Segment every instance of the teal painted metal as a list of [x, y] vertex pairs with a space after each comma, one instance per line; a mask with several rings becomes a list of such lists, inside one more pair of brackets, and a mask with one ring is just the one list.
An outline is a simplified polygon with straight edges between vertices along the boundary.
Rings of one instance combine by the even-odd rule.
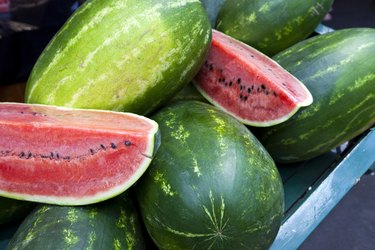
[[320, 24], [315, 28], [315, 32], [318, 34], [323, 34], [328, 33], [333, 31], [335, 30], [331, 28], [322, 24]]
[[372, 130], [361, 140], [354, 147], [345, 157], [324, 176], [320, 180], [315, 187], [311, 187], [302, 198], [291, 207], [285, 215], [285, 218], [274, 242], [270, 249], [276, 250], [285, 249], [297, 249], [310, 234], [355, 184], [359, 181], [362, 176], [375, 162], [375, 131]]
[[[331, 152], [316, 158], [312, 160], [297, 164], [290, 165], [279, 167], [279, 170], [283, 181], [285, 196], [285, 205], [286, 211], [290, 210], [296, 202], [298, 202], [300, 197], [303, 197], [305, 193], [309, 191], [310, 187], [314, 186], [316, 183], [324, 173], [330, 170], [330, 166], [339, 158], [339, 153], [335, 152]], [[292, 175], [290, 172], [294, 170]]]

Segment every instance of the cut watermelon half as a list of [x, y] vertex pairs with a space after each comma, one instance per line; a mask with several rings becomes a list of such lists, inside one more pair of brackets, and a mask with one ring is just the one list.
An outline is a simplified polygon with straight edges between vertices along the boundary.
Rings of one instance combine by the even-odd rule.
[[285, 121], [298, 111], [300, 107], [311, 105], [313, 99], [311, 94], [304, 84], [270, 58], [253, 48], [216, 30], [213, 30], [211, 48], [204, 64], [194, 79], [194, 83], [200, 93], [212, 103], [235, 117], [243, 123], [248, 125], [265, 127], [274, 125]]
[[45, 105], [13, 103], [0, 103], [0, 196], [23, 200], [62, 205], [83, 205], [97, 202], [111, 198], [123, 192], [136, 182], [148, 167], [159, 144], [158, 124], [152, 120], [145, 117], [129, 113], [93, 110], [74, 109]]

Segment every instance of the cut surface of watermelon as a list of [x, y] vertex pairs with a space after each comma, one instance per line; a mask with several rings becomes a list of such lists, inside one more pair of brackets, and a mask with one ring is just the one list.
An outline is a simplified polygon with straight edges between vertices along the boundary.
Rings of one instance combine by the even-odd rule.
[[63, 205], [81, 205], [93, 203], [108, 199], [121, 193], [134, 184], [147, 168], [158, 146], [158, 124], [150, 119], [136, 114], [107, 111], [75, 109], [44, 105], [13, 103], [0, 103], [0, 195], [5, 197], [47, 203]]
[[213, 30], [211, 47], [207, 58], [199, 73], [195, 76], [194, 83], [199, 91], [213, 104], [221, 108], [235, 117], [245, 124], [255, 126], [270, 126], [283, 122], [292, 116], [301, 107], [310, 105], [313, 100], [311, 93], [308, 90], [300, 81], [270, 58], [253, 48], [216, 30]]

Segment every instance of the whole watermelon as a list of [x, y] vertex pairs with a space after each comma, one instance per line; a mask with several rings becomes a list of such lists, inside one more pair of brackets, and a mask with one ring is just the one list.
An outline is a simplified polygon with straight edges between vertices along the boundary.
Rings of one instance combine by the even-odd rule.
[[305, 84], [313, 96], [314, 100], [313, 104], [300, 110], [286, 122], [269, 128], [259, 128], [257, 136], [275, 161], [285, 163], [300, 162], [323, 154], [357, 136], [375, 124], [375, 29], [369, 28], [352, 28], [339, 30], [303, 41], [278, 54], [274, 58], [278, 63], [293, 74]]
[[99, 250], [116, 249], [133, 250], [146, 248], [144, 229], [138, 212], [129, 192], [113, 199], [93, 205], [85, 206], [60, 206], [41, 204], [36, 207], [26, 218], [22, 223], [6, 248], [8, 250], [24, 249], [30, 250], [81, 249], [95, 249]]
[[229, 115], [208, 104], [196, 101], [181, 101], [164, 108], [152, 117], [160, 124], [162, 139], [161, 145], [150, 167], [137, 184], [136, 189], [142, 217], [149, 233], [157, 246], [162, 249], [267, 249], [273, 241], [280, 226], [284, 203], [283, 196], [283, 188], [279, 174], [272, 159], [257, 140], [244, 125]]
[[312, 33], [316, 27], [323, 19], [330, 9], [334, 0], [271, 0], [238, 0], [234, 1], [226, 1], [222, 7], [217, 18], [216, 28], [224, 33], [244, 42], [270, 56], [275, 54], [304, 39]]
[[193, 78], [202, 64], [210, 43], [211, 31], [209, 20], [200, 0], [91, 0], [82, 5], [69, 19], [50, 42], [38, 59], [27, 82], [25, 98], [26, 102], [79, 108], [102, 109], [131, 112], [144, 115], [151, 112], [164, 103]]

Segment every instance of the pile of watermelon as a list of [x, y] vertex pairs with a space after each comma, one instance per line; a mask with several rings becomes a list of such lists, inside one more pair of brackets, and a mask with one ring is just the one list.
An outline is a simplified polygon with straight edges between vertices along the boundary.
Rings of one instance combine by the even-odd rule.
[[122, 0], [89, 0], [74, 13], [46, 47], [34, 67], [26, 86], [25, 102], [0, 102], [0, 226], [7, 226], [10, 222], [23, 220], [6, 249], [269, 249], [277, 234], [284, 212], [284, 191], [276, 163], [302, 162], [323, 154], [369, 129], [375, 123], [375, 29], [353, 28], [312, 36], [315, 27], [320, 23], [332, 4], [333, 0], [244, 1], [154, 0], [144, 1]]

